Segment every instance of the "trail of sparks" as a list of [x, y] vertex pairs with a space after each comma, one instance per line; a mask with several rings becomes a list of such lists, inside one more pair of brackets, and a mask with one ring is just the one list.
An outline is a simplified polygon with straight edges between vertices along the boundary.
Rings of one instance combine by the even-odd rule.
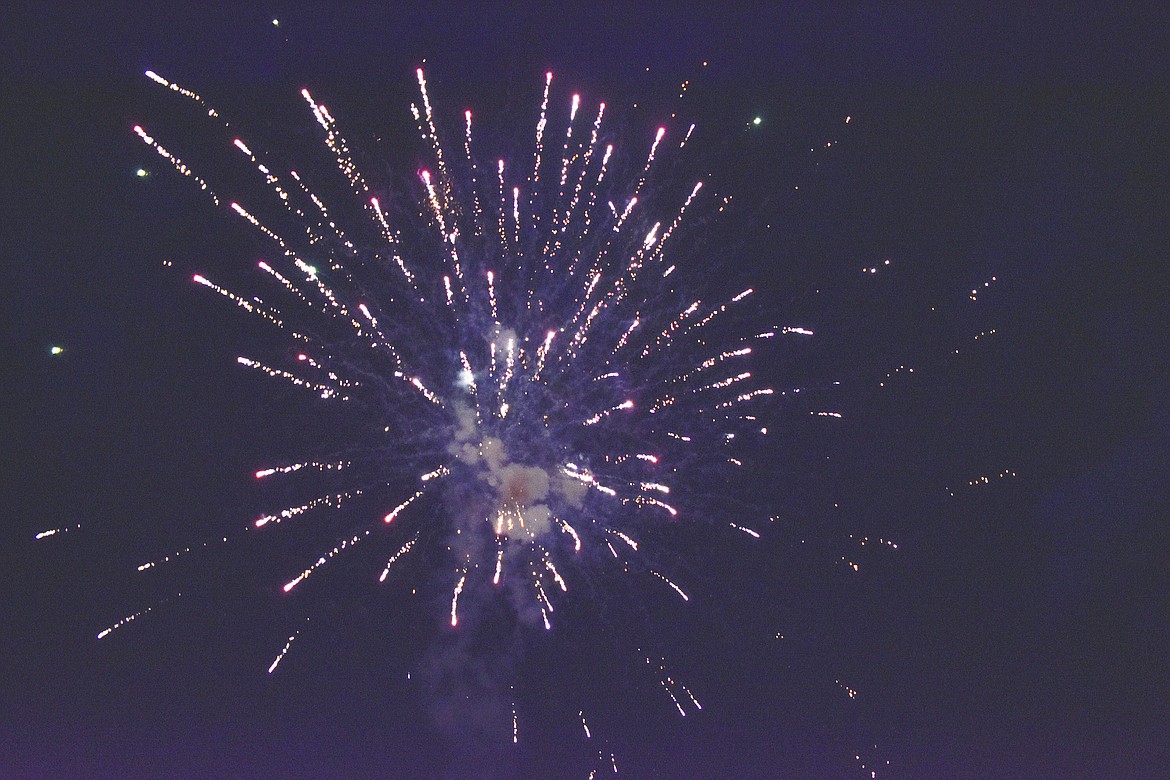
[[229, 541], [229, 537], [225, 536], [212, 541], [204, 542], [198, 545], [181, 548], [161, 557], [145, 562], [137, 566], [137, 571], [142, 572], [163, 565], [193, 552], [205, 550], [215, 544], [224, 544]]
[[277, 667], [290, 650], [294, 642], [298, 638], [301, 629], [297, 628], [288, 638], [285, 644], [267, 669], [267, 673], [270, 675], [275, 671]]
[[458, 610], [458, 599], [463, 589], [466, 579], [466, 572], [459, 579], [454, 589], [451, 603], [450, 616], [450, 625], [455, 628], [458, 624], [457, 608]]
[[81, 524], [77, 524], [70, 526], [62, 526], [57, 528], [49, 529], [39, 532], [35, 536], [35, 540], [40, 540], [67, 533], [71, 530], [81, 528]]
[[[139, 619], [154, 611], [156, 607], [170, 600], [165, 598], [160, 604], [153, 605], [125, 616], [114, 623], [101, 630], [95, 637], [99, 640], [103, 639], [112, 633]], [[182, 596], [181, 591], [174, 596], [177, 598]]]
[[512, 712], [512, 738], [513, 744], [518, 744], [519, 731], [518, 724], [518, 719], [514, 694], [514, 689], [513, 689]]
[[687, 713], [684, 704], [688, 703], [696, 710], [702, 710], [702, 706], [686, 686], [676, 681], [666, 668], [665, 661], [661, 660], [656, 663], [646, 656], [645, 661], [648, 666], [656, 670], [660, 686], [668, 696], [681, 717], [686, 717]]
[[317, 560], [298, 575], [283, 586], [283, 592], [288, 593], [330, 560], [339, 555], [347, 549], [352, 547], [371, 533], [367, 530], [342, 541]]
[[407, 542], [395, 553], [389, 558], [382, 572], [379, 576], [379, 582], [385, 582], [392, 566], [402, 557], [411, 551], [418, 538], [418, 533]]
[[689, 597], [678, 585], [668, 578], [657, 571], [651, 570], [650, 573], [673, 589], [684, 601], [689, 601]]
[[272, 467], [261, 469], [255, 472], [255, 479], [261, 479], [276, 474], [288, 474], [299, 470], [303, 468], [308, 468], [323, 471], [339, 470], [353, 464], [348, 461], [342, 461], [325, 463], [312, 461], [291, 464], [286, 466]]

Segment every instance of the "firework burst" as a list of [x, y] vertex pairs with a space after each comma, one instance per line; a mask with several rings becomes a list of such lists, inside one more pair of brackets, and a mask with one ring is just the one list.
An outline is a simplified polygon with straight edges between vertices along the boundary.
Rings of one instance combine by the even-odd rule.
[[[782, 338], [811, 336], [807, 328], [762, 323], [749, 286], [726, 292], [688, 246], [691, 215], [718, 213], [729, 202], [704, 180], [655, 179], [659, 166], [684, 156], [695, 125], [660, 127], [631, 152], [607, 141], [606, 104], [591, 106], [574, 94], [562, 112], [554, 108], [552, 72], [545, 75], [528, 151], [522, 157], [482, 160], [470, 111], [464, 112], [457, 144], [444, 132], [421, 69], [412, 114], [427, 160], [404, 199], [372, 185], [330, 110], [306, 89], [300, 92], [349, 195], [336, 207], [306, 175], [280, 169], [243, 137], [230, 142], [264, 183], [266, 195], [249, 204], [226, 198], [143, 126], [134, 133], [212, 201], [263, 235], [274, 255], [256, 264], [267, 289], [257, 294], [238, 292], [200, 272], [192, 280], [287, 339], [283, 352], [239, 355], [238, 365], [290, 388], [354, 410], [360, 433], [337, 454], [263, 464], [254, 475], [261, 482], [298, 480], [334, 488], [264, 513], [244, 531], [250, 534], [280, 534], [283, 525], [325, 522], [331, 512], [351, 522], [330, 547], [307, 552], [301, 566], [273, 585], [289, 598], [329, 576], [357, 548], [375, 548], [381, 563], [369, 571], [371, 587], [393, 578], [406, 560], [424, 556], [426, 577], [446, 594], [440, 616], [452, 632], [467, 631], [476, 607], [498, 601], [518, 625], [536, 632], [555, 630], [559, 609], [583, 583], [593, 595], [602, 576], [688, 602], [692, 594], [655, 547], [684, 527], [754, 542], [769, 519], [766, 509], [745, 510], [735, 494], [762, 472], [753, 467], [777, 391], [759, 378], [762, 353]], [[680, 716], [701, 709], [698, 698], [659, 661], [646, 657], [647, 668]], [[230, 134], [232, 127], [201, 95], [148, 71], [148, 78], [193, 104]], [[150, 570], [199, 547], [183, 548], [138, 567]], [[296, 629], [267, 669], [271, 674], [295, 645]], [[134, 619], [137, 613], [102, 630], [102, 638]]]

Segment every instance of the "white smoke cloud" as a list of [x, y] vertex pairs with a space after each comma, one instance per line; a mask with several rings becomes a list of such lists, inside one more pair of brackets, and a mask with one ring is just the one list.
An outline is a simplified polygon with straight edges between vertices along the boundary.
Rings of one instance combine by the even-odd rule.
[[513, 461], [503, 441], [498, 437], [482, 435], [475, 410], [460, 404], [454, 410], [456, 425], [448, 450], [458, 461], [476, 470], [479, 481], [490, 489], [493, 505], [488, 515], [482, 518], [492, 523], [498, 534], [535, 540], [553, 531], [552, 512], [547, 503], [550, 493], [554, 493], [575, 507], [579, 507], [583, 498], [585, 485], [574, 484], [559, 474], [550, 475], [544, 468]]

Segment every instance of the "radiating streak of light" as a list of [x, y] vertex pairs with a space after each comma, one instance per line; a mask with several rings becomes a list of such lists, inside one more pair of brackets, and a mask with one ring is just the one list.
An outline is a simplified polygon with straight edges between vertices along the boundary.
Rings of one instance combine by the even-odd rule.
[[229, 537], [224, 536], [210, 542], [204, 542], [195, 547], [189, 546], [174, 551], [167, 555], [152, 560], [137, 566], [136, 571], [141, 572], [155, 568], [198, 550], [202, 550], [206, 549], [216, 542], [223, 544], [229, 542]]
[[504, 550], [501, 546], [497, 551], [497, 555], [494, 574], [492, 579], [493, 585], [498, 585], [500, 581], [504, 554]]
[[329, 561], [349, 548], [351, 548], [372, 532], [367, 530], [342, 541], [304, 570], [297, 576], [285, 584], [282, 589], [286, 593], [290, 592], [299, 584], [310, 576]]
[[690, 601], [689, 597], [678, 585], [668, 578], [655, 570], [650, 570], [650, 573], [665, 583], [670, 587], [685, 601]]
[[39, 540], [66, 533], [73, 529], [81, 529], [81, 523], [70, 526], [63, 526], [56, 528], [49, 529], [39, 532], [35, 535], [34, 540]]
[[749, 528], [735, 524], [736, 523], [729, 523], [731, 527], [746, 534], [758, 539], [760, 536], [759, 532]]
[[454, 589], [451, 603], [450, 616], [450, 622], [452, 627], [456, 627], [458, 623], [457, 612], [458, 600], [459, 596], [463, 589], [466, 578], [465, 572], [458, 581]]
[[638, 545], [636, 541], [621, 531], [611, 529], [610, 532], [627, 544], [635, 553], [638, 549]]
[[582, 545], [580, 537], [575, 529], [567, 522], [561, 519], [559, 523], [564, 532], [568, 533], [574, 541], [574, 551], [580, 553]]
[[[276, 311], [265, 307], [257, 298], [254, 302], [243, 299], [226, 289], [212, 282], [200, 274], [196, 274], [192, 277], [195, 282], [213, 290], [249, 313], [260, 317], [268, 321], [277, 327], [283, 329], [284, 325]], [[294, 333], [294, 337], [303, 340], [307, 340], [307, 338]]]
[[359, 489], [341, 493], [323, 495], [297, 506], [288, 507], [275, 514], [266, 514], [254, 522], [254, 527], [259, 528], [271, 523], [278, 524], [284, 520], [293, 518], [320, 506], [327, 506], [338, 508], [346, 501], [361, 495], [364, 491]]
[[[102, 630], [97, 634], [96, 638], [100, 640], [108, 636], [115, 631], [154, 611], [155, 607], [160, 605], [153, 605], [128, 615], [120, 619]], [[181, 597], [183, 593], [177, 592], [175, 598]], [[160, 604], [167, 602], [170, 599], [164, 599]]]
[[104, 638], [114, 631], [151, 612], [154, 607], [148, 607], [144, 609], [126, 616], [117, 621], [113, 624], [99, 632], [96, 637], [100, 640]]
[[271, 675], [276, 669], [279, 664], [288, 653], [294, 642], [299, 635], [300, 629], [298, 628], [293, 634], [289, 636], [285, 644], [268, 668], [267, 673]]
[[392, 566], [403, 556], [410, 552], [417, 541], [419, 535], [416, 531], [416, 534], [400, 548], [397, 552], [390, 556], [385, 566], [378, 579], [379, 582], [385, 582]]
[[420, 490], [411, 496], [392, 509], [388, 514], [384, 516], [384, 522], [388, 524], [393, 522], [401, 512], [417, 499], [423, 495], [424, 491]]
[[286, 466], [270, 467], [258, 470], [254, 475], [256, 479], [261, 479], [276, 474], [288, 474], [299, 470], [303, 468], [311, 468], [322, 471], [339, 470], [352, 465], [349, 461], [328, 462], [308, 461], [291, 464]]

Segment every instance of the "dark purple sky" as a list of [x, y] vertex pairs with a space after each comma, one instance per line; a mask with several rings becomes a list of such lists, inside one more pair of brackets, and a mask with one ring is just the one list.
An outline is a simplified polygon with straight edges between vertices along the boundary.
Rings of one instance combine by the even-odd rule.
[[[627, 777], [868, 777], [854, 753], [887, 777], [1158, 777], [1170, 759], [1166, 724], [1170, 430], [1166, 357], [1168, 109], [1167, 15], [1156, 6], [1029, 11], [1009, 5], [732, 4], [717, 11], [678, 10], [665, 3], [410, 5], [267, 4], [248, 11], [232, 5], [28, 4], [0, 11], [3, 163], [3, 493], [0, 556], [0, 777], [585, 777], [591, 755], [567, 709], [602, 685], [631, 689], [597, 697], [597, 724]], [[305, 605], [317, 622], [274, 678], [262, 672], [299, 616], [270, 586], [302, 551], [243, 545], [176, 580], [185, 594], [99, 645], [95, 630], [166, 595], [131, 571], [142, 558], [237, 525], [266, 503], [245, 476], [281, 437], [280, 418], [230, 362], [250, 332], [160, 264], [168, 256], [215, 270], [258, 250], [146, 154], [128, 128], [148, 118], [174, 127], [173, 146], [209, 144], [210, 127], [190, 124], [140, 74], [149, 67], [211, 96], [255, 135], [310, 149], [317, 136], [295, 92], [306, 83], [354, 122], [356, 140], [398, 126], [422, 58], [446, 109], [497, 108], [501, 135], [529, 124], [502, 111], [530, 105], [544, 69], [596, 100], [667, 102], [682, 78], [695, 78], [692, 113], [722, 141], [701, 152], [746, 207], [737, 256], [775, 297], [777, 316], [816, 324], [817, 340], [782, 366], [847, 414], [834, 430], [794, 424], [775, 454], [785, 466], [775, 491], [792, 525], [755, 548], [719, 547], [703, 600], [684, 618], [648, 602], [647, 619], [676, 641], [672, 657], [703, 693], [705, 712], [681, 723], [623, 653], [629, 638], [602, 639], [585, 623], [519, 658], [525, 737], [520, 749], [435, 726], [430, 698], [403, 680], [429, 641], [417, 615], [355, 577], [324, 585]], [[896, 538], [898, 553], [869, 553], [856, 575], [839, 564], [853, 534]], [[837, 154], [810, 159], [804, 147], [837, 134], [844, 114], [854, 118]], [[951, 498], [945, 488], [1007, 468], [1019, 476]], [[879, 391], [874, 380], [904, 361], [918, 372]], [[890, 257], [890, 272], [859, 281], [860, 267]], [[36, 531], [79, 523], [83, 528], [34, 544]], [[973, 304], [963, 293], [994, 275], [998, 284]], [[554, 685], [565, 658], [581, 673]], [[656, 118], [629, 113], [630, 133]], [[132, 172], [146, 163], [158, 174], [143, 183]], [[241, 436], [258, 419], [272, 427]]]

